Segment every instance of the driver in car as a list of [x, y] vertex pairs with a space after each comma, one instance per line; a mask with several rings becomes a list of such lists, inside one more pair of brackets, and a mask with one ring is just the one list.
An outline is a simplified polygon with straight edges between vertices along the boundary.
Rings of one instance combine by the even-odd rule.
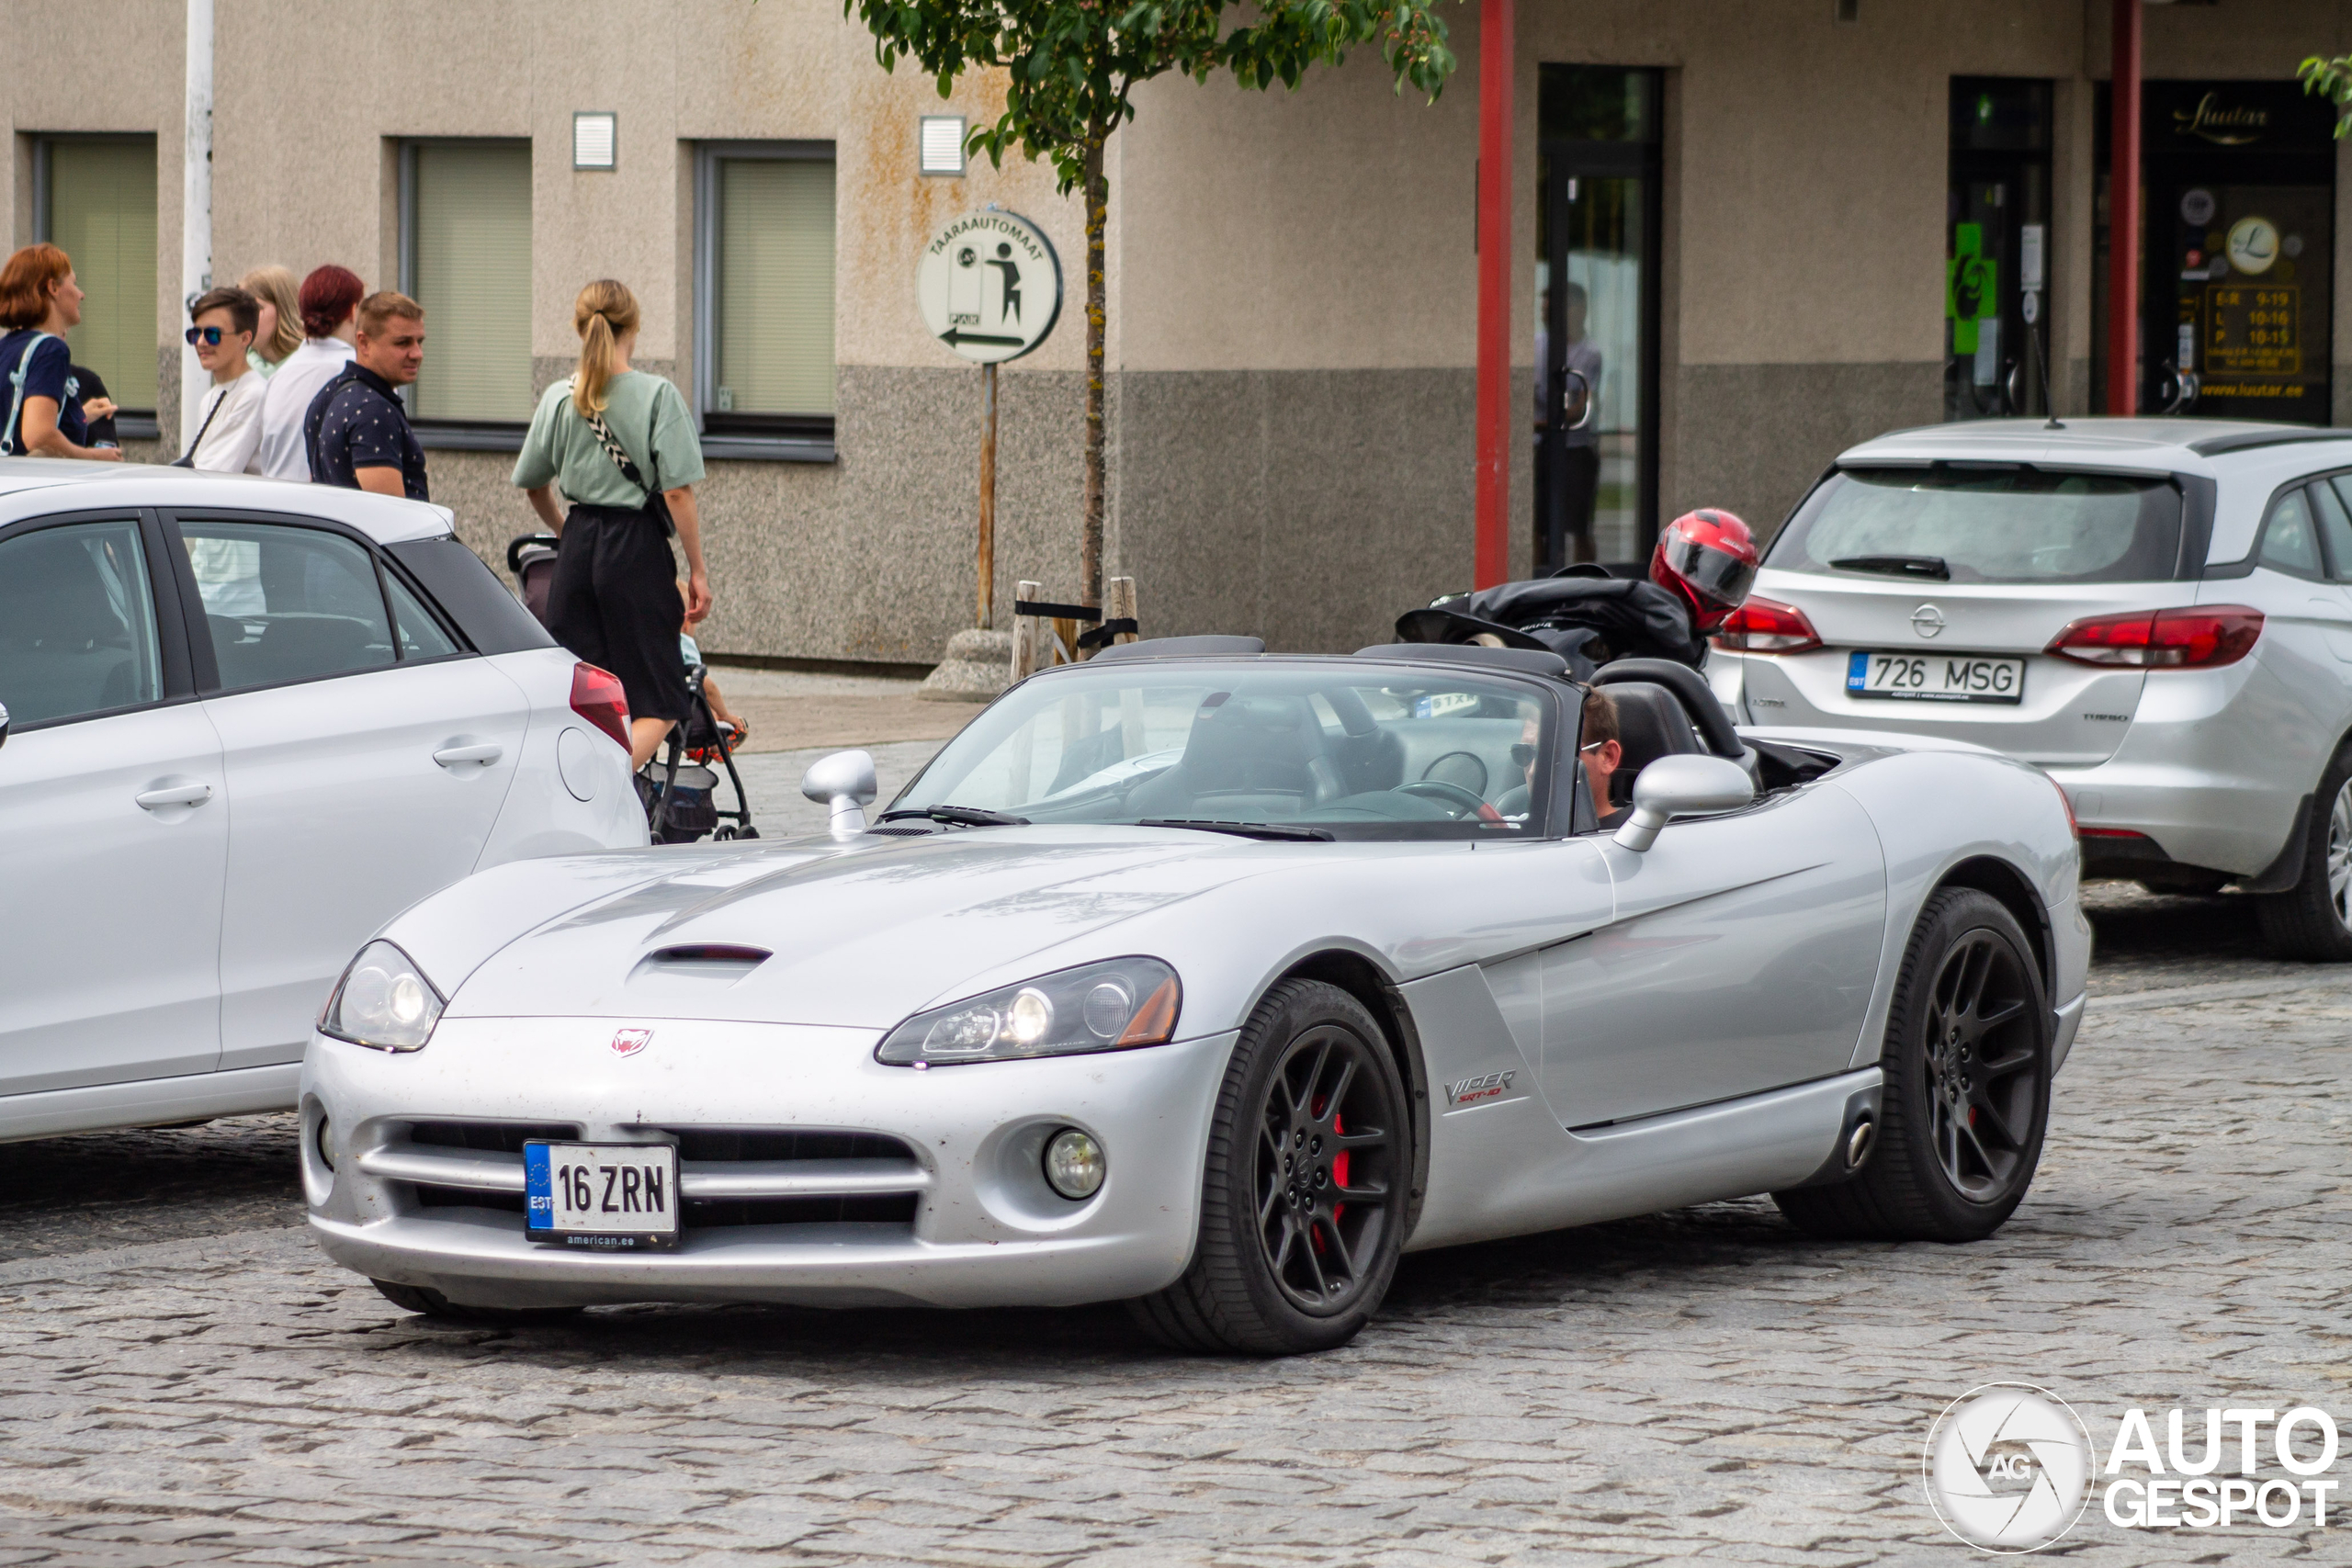
[[1610, 783], [1623, 758], [1618, 714], [1613, 700], [1600, 688], [1589, 688], [1582, 707], [1579, 754], [1601, 830], [1611, 830], [1620, 826], [1630, 813], [1631, 807], [1611, 806]]
[[[1618, 715], [1613, 700], [1599, 688], [1587, 688], [1581, 712], [1579, 756], [1601, 829], [1614, 829], [1630, 815], [1630, 807], [1611, 807], [1609, 797], [1610, 783], [1623, 756]], [[1522, 797], [1532, 786], [1539, 723], [1532, 714], [1525, 722], [1521, 743], [1512, 749], [1513, 759], [1525, 772], [1526, 785], [1504, 797], [1506, 815], [1514, 797]]]

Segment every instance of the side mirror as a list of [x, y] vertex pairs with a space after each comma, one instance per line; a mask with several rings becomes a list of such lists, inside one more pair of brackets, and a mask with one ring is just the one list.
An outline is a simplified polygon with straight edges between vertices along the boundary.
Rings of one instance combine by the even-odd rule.
[[1613, 837], [1618, 846], [1635, 852], [1646, 852], [1661, 830], [1674, 817], [1730, 811], [1753, 803], [1755, 785], [1743, 767], [1724, 758], [1690, 752], [1661, 757], [1644, 766], [1634, 785], [1634, 812]]
[[0, 704], [0, 745], [4, 745], [7, 737], [10, 722], [9, 715], [5, 704]]
[[863, 807], [874, 801], [878, 791], [874, 760], [867, 750], [854, 750], [830, 754], [812, 765], [804, 775], [800, 790], [808, 799], [831, 807], [830, 832], [836, 840], [847, 840], [862, 833], [867, 829]]

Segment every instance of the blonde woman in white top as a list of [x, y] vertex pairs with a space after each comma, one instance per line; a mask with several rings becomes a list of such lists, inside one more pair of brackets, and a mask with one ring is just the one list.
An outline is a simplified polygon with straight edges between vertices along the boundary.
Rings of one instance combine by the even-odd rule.
[[187, 340], [214, 381], [198, 412], [197, 438], [177, 464], [208, 471], [241, 473], [261, 472], [259, 455], [265, 377], [251, 368], [247, 356], [258, 325], [259, 305], [254, 296], [239, 287], [217, 288], [194, 301]]
[[283, 265], [268, 265], [250, 269], [237, 285], [254, 297], [261, 310], [254, 344], [247, 355], [249, 365], [266, 378], [305, 342], [297, 282], [291, 271]]

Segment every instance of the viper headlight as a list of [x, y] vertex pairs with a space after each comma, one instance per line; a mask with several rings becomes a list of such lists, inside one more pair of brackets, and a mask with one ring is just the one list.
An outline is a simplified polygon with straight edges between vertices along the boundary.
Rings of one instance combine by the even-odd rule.
[[876, 1060], [888, 1065], [929, 1066], [1107, 1051], [1163, 1043], [1173, 1038], [1181, 1007], [1181, 986], [1173, 968], [1158, 959], [1137, 956], [1101, 962], [1051, 974], [917, 1014], [892, 1030], [876, 1051]]
[[379, 939], [365, 945], [339, 979], [318, 1020], [320, 1032], [350, 1043], [394, 1052], [415, 1051], [427, 1043], [446, 1002], [412, 960], [394, 944]]

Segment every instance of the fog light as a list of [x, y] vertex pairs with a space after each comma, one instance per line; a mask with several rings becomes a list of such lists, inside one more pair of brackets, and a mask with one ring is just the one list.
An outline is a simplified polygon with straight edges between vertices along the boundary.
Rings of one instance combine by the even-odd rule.
[[1074, 1128], [1064, 1128], [1048, 1140], [1043, 1158], [1044, 1172], [1050, 1186], [1062, 1197], [1075, 1201], [1088, 1200], [1100, 1190], [1107, 1171], [1106, 1160], [1101, 1147], [1088, 1134]]
[[334, 1170], [337, 1165], [337, 1142], [331, 1119], [322, 1117], [316, 1132], [316, 1146], [320, 1156], [328, 1169]]

